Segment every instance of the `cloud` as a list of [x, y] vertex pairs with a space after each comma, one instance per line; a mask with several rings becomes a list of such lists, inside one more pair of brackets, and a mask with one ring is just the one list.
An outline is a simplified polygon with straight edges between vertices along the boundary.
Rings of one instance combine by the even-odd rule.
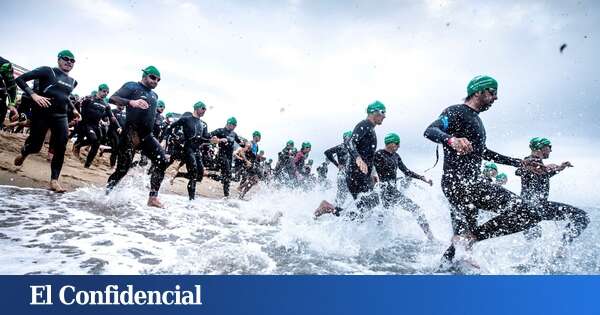
[[105, 0], [73, 0], [69, 2], [81, 13], [88, 17], [96, 20], [106, 26], [117, 28], [129, 24], [133, 24], [136, 19], [133, 15], [110, 2]]

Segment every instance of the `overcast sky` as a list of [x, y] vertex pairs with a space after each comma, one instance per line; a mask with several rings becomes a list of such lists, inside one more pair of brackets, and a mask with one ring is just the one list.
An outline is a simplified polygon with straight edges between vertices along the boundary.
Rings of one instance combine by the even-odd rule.
[[[499, 99], [491, 110], [481, 115], [488, 130], [488, 147], [507, 149], [509, 144], [522, 143], [525, 153], [528, 139], [534, 136], [548, 136], [558, 141], [597, 144], [600, 131], [599, 67], [600, 5], [593, 1], [206, 1], [128, 1], [74, 0], [70, 1], [11, 1], [3, 4], [3, 42], [0, 55], [27, 68], [56, 64], [56, 53], [63, 49], [71, 49], [77, 60], [72, 76], [80, 82], [76, 94], [87, 94], [101, 83], [108, 83], [113, 92], [125, 82], [140, 80], [142, 67], [152, 64], [160, 69], [163, 78], [156, 91], [170, 111], [185, 112], [199, 99], [209, 106], [205, 119], [211, 130], [223, 126], [226, 118], [233, 115], [238, 118], [238, 133], [246, 137], [256, 128], [263, 133], [262, 146], [272, 158], [288, 139], [312, 142], [315, 162], [323, 161], [322, 150], [340, 142], [342, 133], [364, 118], [366, 105], [377, 99], [388, 107], [387, 118], [377, 130], [380, 141], [387, 132], [396, 131], [402, 136], [402, 156], [430, 152], [434, 146], [422, 136], [424, 129], [447, 106], [458, 103], [466, 96], [466, 84], [474, 75], [489, 74], [499, 80]], [[568, 45], [561, 54], [558, 49], [564, 42]], [[523, 155], [512, 149], [507, 154]]]

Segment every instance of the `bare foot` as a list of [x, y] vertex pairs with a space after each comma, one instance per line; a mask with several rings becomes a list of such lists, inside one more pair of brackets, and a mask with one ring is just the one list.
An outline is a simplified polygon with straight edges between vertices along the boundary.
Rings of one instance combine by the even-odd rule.
[[50, 190], [58, 193], [62, 193], [66, 192], [66, 189], [62, 188], [63, 187], [59, 184], [58, 180], [51, 180], [50, 185]]
[[164, 206], [158, 198], [159, 197], [154, 196], [153, 197], [149, 197], [147, 204], [147, 205], [151, 207], [164, 208]]
[[330, 203], [325, 200], [323, 200], [320, 204], [318, 208], [316, 209], [314, 213], [315, 217], [318, 217], [322, 215], [327, 213], [331, 213], [335, 212], [335, 207]]
[[22, 166], [23, 163], [25, 159], [26, 158], [22, 155], [17, 155], [19, 156], [15, 157], [14, 161], [14, 165], [17, 166]]
[[75, 158], [80, 159], [80, 148], [78, 148], [75, 146], [73, 146], [72, 153]]

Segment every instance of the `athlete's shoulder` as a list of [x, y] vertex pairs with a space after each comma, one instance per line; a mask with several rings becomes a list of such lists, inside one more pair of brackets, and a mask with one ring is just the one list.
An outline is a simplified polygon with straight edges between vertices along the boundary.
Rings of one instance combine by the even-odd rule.
[[133, 90], [140, 88], [140, 85], [142, 85], [138, 82], [131, 81], [123, 84], [122, 88]]

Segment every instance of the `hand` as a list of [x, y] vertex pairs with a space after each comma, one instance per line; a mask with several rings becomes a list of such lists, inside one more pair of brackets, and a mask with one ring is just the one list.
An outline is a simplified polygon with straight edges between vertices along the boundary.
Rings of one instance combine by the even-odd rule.
[[367, 174], [368, 170], [368, 168], [366, 164], [362, 159], [360, 156], [356, 158], [356, 164], [361, 172], [365, 174]]
[[561, 165], [561, 166], [564, 170], [566, 167], [573, 167], [573, 165], [568, 161], [564, 162]]
[[74, 120], [79, 122], [79, 120], [80, 122], [82, 118], [80, 114], [77, 110], [73, 110], [74, 118]]
[[226, 138], [223, 138], [219, 139], [219, 142], [222, 143], [227, 143], [228, 141], [228, 139]]
[[34, 94], [31, 95], [31, 97], [39, 106], [43, 108], [47, 108], [51, 105], [50, 100], [52, 99], [41, 96], [40, 96], [34, 93]]
[[460, 155], [468, 154], [472, 152], [473, 148], [471, 142], [466, 138], [460, 138], [452, 137], [448, 142], [450, 147], [456, 151]]
[[120, 134], [121, 134], [122, 130], [122, 128], [117, 128], [117, 133]]
[[430, 185], [431, 186], [433, 186], [433, 181], [430, 179], [428, 179], [423, 176], [422, 179], [422, 181]]
[[134, 108], [146, 109], [150, 107], [149, 106], [148, 104], [145, 100], [141, 99], [137, 99], [139, 100], [131, 100], [129, 101], [129, 105]]
[[219, 143], [219, 139], [215, 136], [213, 136], [212, 138], [211, 136], [210, 143], [215, 144]]

